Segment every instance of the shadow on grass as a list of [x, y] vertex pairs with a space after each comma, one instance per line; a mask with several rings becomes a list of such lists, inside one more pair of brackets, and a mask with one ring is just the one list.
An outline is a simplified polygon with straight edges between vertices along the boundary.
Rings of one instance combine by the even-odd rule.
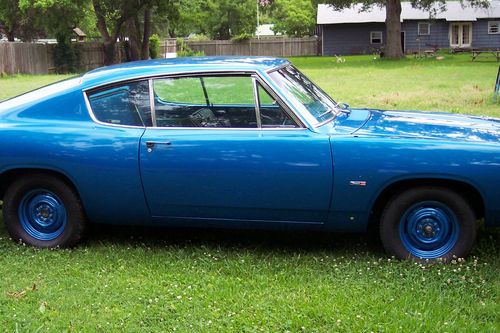
[[239, 249], [269, 251], [298, 252], [336, 252], [340, 254], [353, 253], [370, 253], [377, 256], [384, 255], [384, 251], [375, 234], [365, 233], [338, 233], [303, 231], [248, 230], [189, 228], [114, 226], [109, 225], [92, 225], [87, 240], [88, 246], [98, 243], [134, 246], [163, 247], [169, 246], [178, 247], [197, 247], [201, 246], [225, 249]]
[[[366, 233], [342, 233], [299, 231], [251, 230], [188, 228], [146, 227], [99, 225], [92, 225], [87, 240], [87, 245], [102, 244], [110, 244], [139, 247], [143, 246], [152, 247], [204, 247], [224, 249], [257, 251], [262, 252], [281, 252], [290, 253], [305, 252], [309, 253], [328, 252], [338, 255], [356, 255], [365, 254], [378, 257], [386, 255], [376, 232]], [[476, 245], [473, 249], [472, 255], [498, 260], [500, 244], [500, 228], [487, 229], [482, 226], [478, 232]]]

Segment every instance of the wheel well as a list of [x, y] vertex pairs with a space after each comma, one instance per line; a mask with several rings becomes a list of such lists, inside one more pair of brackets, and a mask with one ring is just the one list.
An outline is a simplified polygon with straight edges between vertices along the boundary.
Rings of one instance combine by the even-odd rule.
[[460, 181], [441, 179], [434, 179], [415, 179], [398, 181], [390, 185], [381, 192], [377, 198], [372, 208], [371, 213], [370, 224], [371, 226], [378, 225], [382, 213], [384, 208], [390, 199], [395, 195], [411, 188], [425, 186], [436, 186], [450, 189], [462, 195], [466, 201], [470, 204], [477, 218], [479, 219], [484, 217], [485, 213], [483, 198], [477, 189], [469, 184]]
[[43, 169], [33, 169], [24, 168], [20, 169], [16, 169], [10, 170], [5, 172], [0, 175], [0, 200], [3, 200], [4, 195], [6, 191], [13, 182], [23, 176], [33, 174], [38, 174], [56, 177], [62, 180], [69, 186], [78, 193], [75, 186], [71, 180], [65, 175], [59, 172], [51, 170]]

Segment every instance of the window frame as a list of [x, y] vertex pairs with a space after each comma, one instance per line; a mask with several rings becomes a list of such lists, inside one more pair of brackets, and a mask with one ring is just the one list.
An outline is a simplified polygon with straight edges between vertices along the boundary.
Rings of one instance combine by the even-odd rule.
[[[90, 101], [90, 95], [103, 91], [109, 90], [114, 88], [118, 88], [125, 85], [138, 82], [146, 82], [149, 80], [146, 78], [137, 78], [133, 79], [113, 82], [108, 84], [100, 85], [90, 88], [82, 90], [85, 105], [92, 121], [98, 124], [113, 127], [144, 129], [151, 126], [144, 125], [144, 121], [142, 126], [140, 125], [126, 125], [107, 122], [99, 120], [95, 114], [92, 108]], [[151, 103], [151, 87], [149, 82], [149, 88], [150, 105]], [[152, 121], [154, 126], [154, 115], [155, 114], [151, 113]], [[143, 122], [142, 117], [139, 113], [139, 116]], [[109, 93], [108, 95], [113, 93]], [[152, 109], [151, 104], [150, 107]]]
[[[488, 21], [488, 34], [491, 35], [495, 35], [500, 34], [500, 21], [496, 20], [498, 21]], [[491, 32], [491, 29], [492, 25], [497, 25], [497, 32]]]
[[[231, 71], [209, 71], [177, 72], [167, 74], [139, 76], [123, 80], [119, 80], [93, 86], [82, 90], [85, 104], [92, 121], [101, 125], [112, 127], [131, 128], [139, 129], [140, 128], [152, 128], [166, 130], [239, 130], [255, 130], [259, 131], [274, 130], [301, 130], [308, 129], [308, 127], [295, 112], [274, 90], [268, 82], [255, 71], [243, 71], [239, 70]], [[254, 128], [218, 127], [157, 127], [156, 114], [154, 103], [154, 80], [157, 79], [190, 77], [194, 76], [198, 77], [207, 76], [248, 76], [255, 81], [253, 88], [254, 99], [257, 98], [256, 103], [259, 102], [258, 92], [255, 91], [259, 84], [273, 97], [291, 119], [295, 123], [296, 127], [264, 127], [258, 126]], [[148, 81], [149, 85], [149, 93], [152, 121], [153, 126], [137, 126], [116, 124], [104, 122], [97, 119], [90, 104], [89, 95], [100, 90], [110, 89], [118, 86], [141, 81]], [[261, 122], [259, 111], [258, 124], [262, 123]], [[255, 105], [257, 110], [259, 104]]]
[[[383, 43], [383, 32], [381, 31], [370, 31], [370, 44], [373, 45], [382, 45]], [[379, 43], [375, 43], [373, 42], [374, 36], [374, 34], [380, 34], [380, 41]], [[374, 38], [377, 39], [379, 38]]]
[[[431, 35], [431, 26], [430, 22], [418, 22], [417, 27], [417, 32], [418, 36], [427, 36]], [[427, 25], [427, 33], [424, 33], [421, 28], [422, 25]]]

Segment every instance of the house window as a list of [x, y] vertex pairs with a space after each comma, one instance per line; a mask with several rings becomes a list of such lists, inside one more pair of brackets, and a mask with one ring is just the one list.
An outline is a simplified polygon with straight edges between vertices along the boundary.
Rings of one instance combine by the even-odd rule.
[[382, 33], [381, 31], [374, 31], [370, 32], [370, 43], [373, 44], [382, 44], [383, 40]]
[[425, 22], [422, 22], [418, 23], [418, 35], [430, 35], [430, 23]]
[[500, 21], [489, 21], [488, 24], [488, 34], [500, 34]]

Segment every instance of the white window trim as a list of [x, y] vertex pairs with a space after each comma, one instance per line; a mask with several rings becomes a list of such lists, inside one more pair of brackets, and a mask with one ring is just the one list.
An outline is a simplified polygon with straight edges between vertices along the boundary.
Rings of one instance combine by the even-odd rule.
[[[500, 34], [500, 21], [488, 21], [488, 34], [493, 34], [491, 35]], [[491, 25], [492, 25], [495, 24], [498, 26], [497, 31], [498, 32], [490, 32]]]
[[[421, 36], [427, 36], [431, 34], [431, 24], [428, 22], [418, 22], [418, 35]], [[426, 24], [428, 26], [427, 33], [423, 33], [421, 30], [421, 25], [423, 25]]]
[[[382, 31], [371, 31], [370, 34], [370, 44], [375, 45], [382, 45], [383, 43], [383, 35]], [[374, 39], [373, 36], [375, 34], [380, 34], [380, 43], [374, 43], [373, 40]]]

